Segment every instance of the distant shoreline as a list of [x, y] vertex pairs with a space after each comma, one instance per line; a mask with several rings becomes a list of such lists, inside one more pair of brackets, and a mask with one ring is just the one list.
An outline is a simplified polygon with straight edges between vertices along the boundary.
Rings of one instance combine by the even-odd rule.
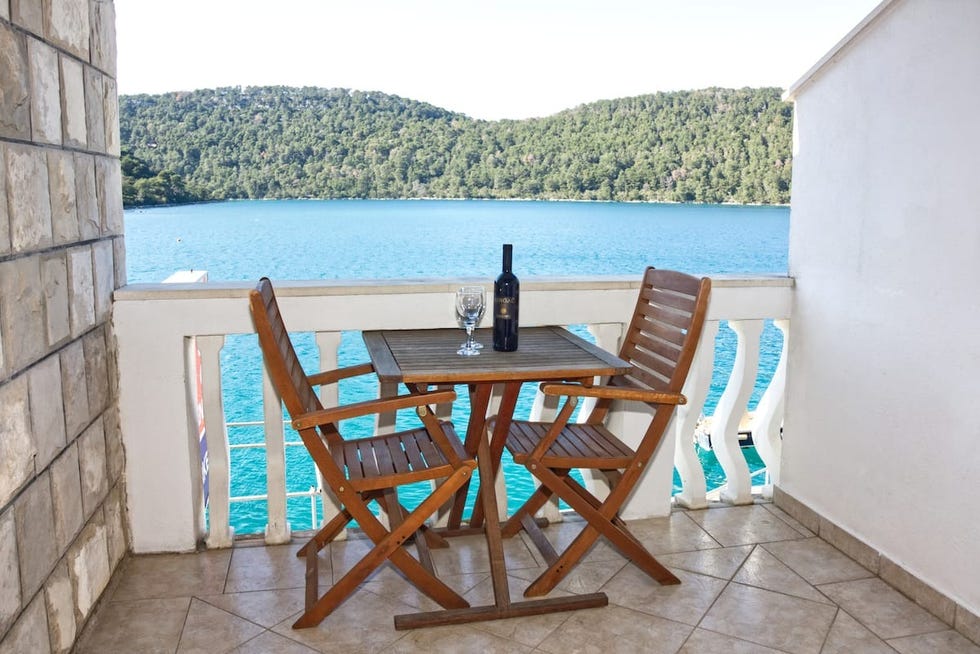
[[299, 202], [316, 201], [430, 201], [479, 202], [483, 201], [504, 202], [545, 202], [595, 204], [651, 204], [705, 206], [711, 205], [741, 207], [769, 207], [790, 208], [790, 203], [747, 203], [725, 202], [719, 203], [697, 202], [683, 202], [664, 200], [598, 200], [576, 199], [538, 198], [407, 198], [234, 198], [215, 200], [201, 200], [189, 202], [178, 202], [159, 204], [136, 205], [124, 206], [124, 210], [142, 210], [159, 208], [221, 203], [264, 201], [295, 201]]

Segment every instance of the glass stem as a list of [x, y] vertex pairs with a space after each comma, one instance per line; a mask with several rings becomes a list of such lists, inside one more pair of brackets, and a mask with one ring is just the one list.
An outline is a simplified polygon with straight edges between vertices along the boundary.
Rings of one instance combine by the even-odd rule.
[[473, 336], [474, 324], [467, 324], [466, 328], [467, 332], [467, 349], [472, 350], [474, 349], [474, 340]]

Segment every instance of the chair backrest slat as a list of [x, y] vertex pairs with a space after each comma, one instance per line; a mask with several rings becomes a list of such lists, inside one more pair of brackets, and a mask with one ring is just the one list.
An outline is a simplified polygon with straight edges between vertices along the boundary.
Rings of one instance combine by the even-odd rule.
[[309, 382], [296, 353], [287, 331], [270, 281], [262, 277], [256, 289], [251, 292], [250, 299], [253, 318], [269, 374], [289, 414], [293, 416], [322, 409], [319, 399]]
[[630, 362], [635, 367], [622, 381], [660, 391], [680, 392], [690, 367], [703, 325], [710, 288], [710, 280], [668, 270], [659, 270], [651, 267], [646, 269], [635, 309], [620, 352], [620, 357]]

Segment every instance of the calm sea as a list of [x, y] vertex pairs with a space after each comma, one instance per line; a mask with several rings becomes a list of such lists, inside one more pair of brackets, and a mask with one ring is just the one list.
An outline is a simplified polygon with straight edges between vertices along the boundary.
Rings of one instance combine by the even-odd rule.
[[[241, 201], [125, 211], [128, 282], [159, 282], [177, 270], [206, 270], [211, 281], [254, 280], [263, 275], [276, 279], [377, 279], [470, 276], [495, 277], [500, 268], [500, 243], [514, 243], [514, 273], [523, 278], [539, 275], [638, 275], [648, 265], [701, 273], [786, 273], [787, 267], [789, 208], [781, 207], [570, 202], [409, 200], [405, 201], [337, 200], [288, 200], [280, 201]], [[226, 418], [232, 422], [261, 421], [261, 359], [254, 336], [230, 337], [222, 355]], [[250, 495], [265, 492], [264, 452], [259, 449], [235, 449], [232, 454], [232, 495]], [[302, 447], [287, 447], [288, 491], [305, 491], [316, 483], [312, 465]], [[734, 356], [734, 335], [724, 328], [719, 333], [716, 376], [705, 411], [712, 413]], [[264, 501], [232, 504], [232, 523], [238, 534], [261, 532], [267, 520]], [[773, 372], [781, 344], [777, 329], [766, 327], [755, 404]], [[523, 467], [507, 466], [510, 509], [516, 509], [534, 486]], [[309, 499], [289, 499], [289, 519], [294, 529], [309, 529], [313, 521]], [[340, 356], [341, 366], [367, 360], [358, 333], [343, 335]], [[341, 386], [341, 403], [376, 397], [376, 386], [358, 379]], [[295, 339], [308, 370], [319, 369], [313, 335], [297, 335]], [[233, 443], [263, 442], [261, 426], [230, 427], [229, 440]], [[712, 487], [724, 482], [712, 452], [700, 452]], [[516, 415], [527, 415], [533, 396], [532, 386], [523, 394]], [[369, 433], [369, 420], [345, 425], [355, 436]], [[468, 403], [458, 401], [454, 421], [465, 426]], [[750, 467], [762, 466], [750, 449]], [[287, 431], [287, 440], [297, 440], [295, 433]], [[410, 491], [405, 504], [415, 505]]]

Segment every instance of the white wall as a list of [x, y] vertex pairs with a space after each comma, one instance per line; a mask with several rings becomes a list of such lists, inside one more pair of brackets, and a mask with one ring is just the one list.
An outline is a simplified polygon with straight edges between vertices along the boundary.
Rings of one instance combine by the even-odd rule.
[[980, 481], [980, 89], [980, 2], [969, 0], [896, 0], [839, 54], [796, 90], [796, 129], [789, 267], [796, 284], [789, 366], [781, 488], [973, 612], [980, 612], [980, 523], [976, 494]]

